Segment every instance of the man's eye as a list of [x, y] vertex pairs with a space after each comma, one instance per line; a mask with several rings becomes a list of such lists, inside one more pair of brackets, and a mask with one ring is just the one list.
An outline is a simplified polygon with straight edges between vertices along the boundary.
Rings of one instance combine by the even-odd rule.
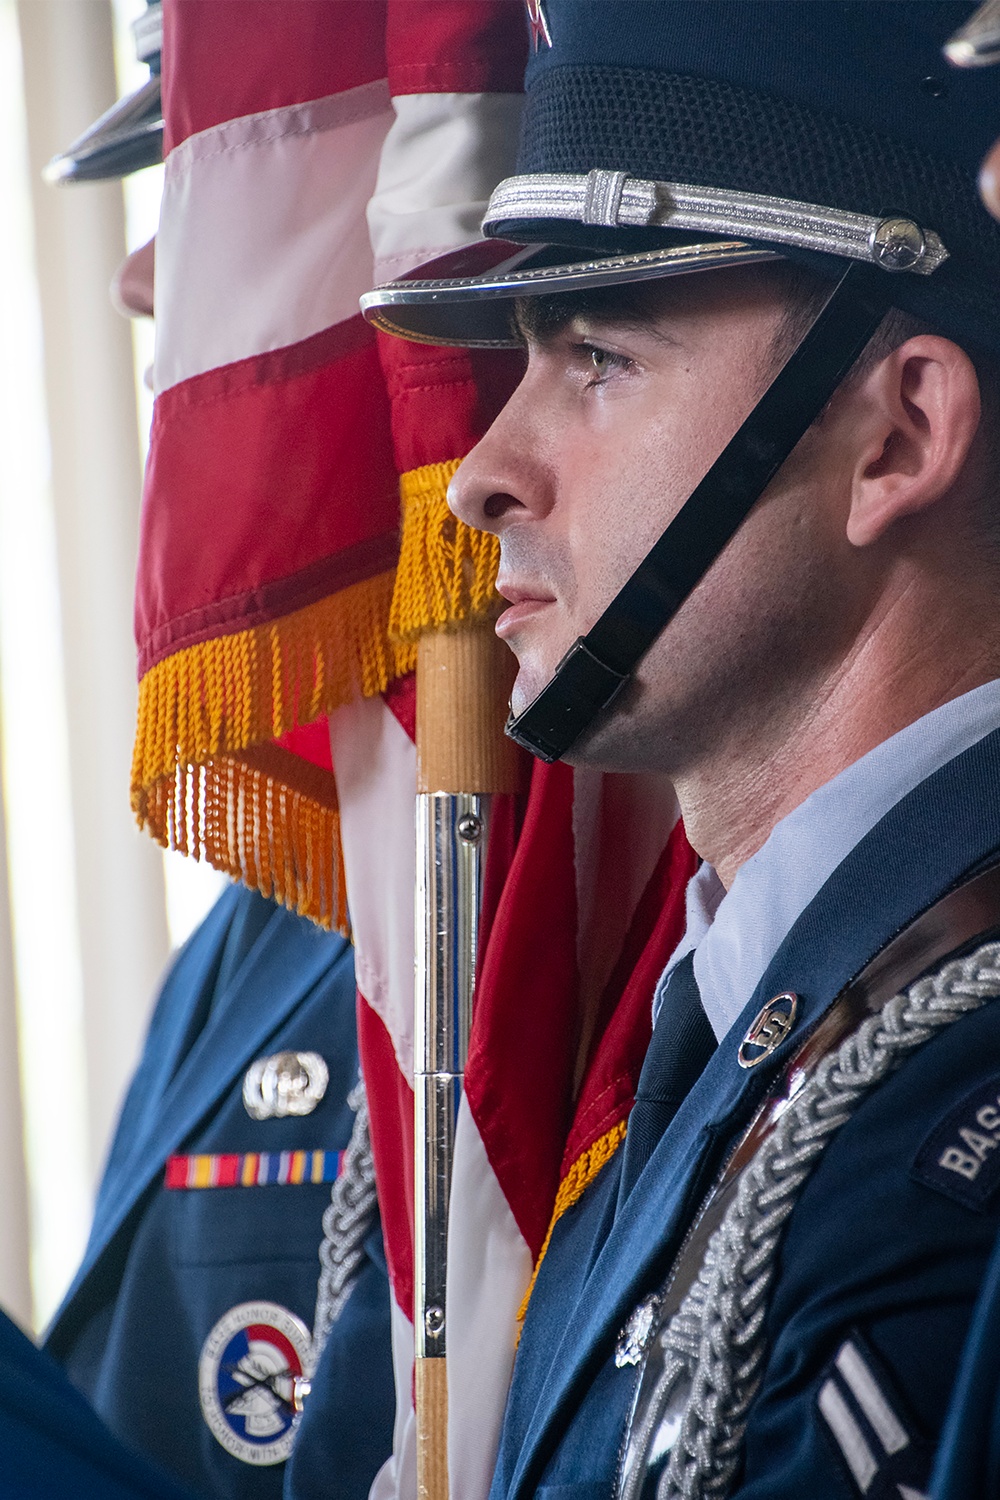
[[597, 346], [587, 345], [586, 349], [594, 375], [601, 381], [615, 371], [627, 369], [632, 364], [628, 358]]

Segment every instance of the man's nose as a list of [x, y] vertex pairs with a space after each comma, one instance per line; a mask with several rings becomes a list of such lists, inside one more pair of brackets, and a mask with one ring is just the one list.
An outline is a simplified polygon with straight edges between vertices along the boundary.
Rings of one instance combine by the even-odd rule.
[[110, 294], [113, 305], [126, 317], [154, 317], [154, 305], [155, 235], [147, 243], [127, 255], [119, 267], [111, 283]]
[[500, 534], [506, 523], [518, 515], [538, 512], [545, 504], [534, 453], [530, 421], [524, 421], [523, 403], [516, 392], [486, 434], [463, 461], [449, 485], [448, 504], [457, 517], [474, 528]]

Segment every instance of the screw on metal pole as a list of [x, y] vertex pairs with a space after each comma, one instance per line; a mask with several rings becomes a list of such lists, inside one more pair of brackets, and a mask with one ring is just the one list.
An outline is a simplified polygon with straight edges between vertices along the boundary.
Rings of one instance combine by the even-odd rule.
[[428, 1337], [436, 1339], [443, 1333], [445, 1324], [445, 1315], [443, 1309], [436, 1305], [431, 1305], [425, 1311], [424, 1317], [425, 1331]]
[[467, 843], [477, 843], [481, 838], [483, 831], [483, 820], [474, 813], [467, 813], [460, 817], [457, 824], [457, 831], [460, 838]]

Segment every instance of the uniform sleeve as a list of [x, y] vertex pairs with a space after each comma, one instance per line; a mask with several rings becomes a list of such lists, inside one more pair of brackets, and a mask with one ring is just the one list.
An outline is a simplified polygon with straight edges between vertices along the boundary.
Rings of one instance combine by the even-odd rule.
[[191, 1500], [190, 1494], [151, 1464], [121, 1444], [69, 1382], [48, 1355], [34, 1346], [11, 1322], [0, 1313], [0, 1464], [3, 1476], [1, 1488], [5, 1500], [159, 1500]]
[[1000, 1244], [998, 1240], [980, 1298], [975, 1307], [936, 1460], [930, 1487], [932, 1500], [965, 1500], [972, 1495], [987, 1500], [1000, 1498]]
[[[914, 1500], [926, 1494], [964, 1343], [998, 1227], [998, 1195], [989, 1190], [998, 1141], [975, 1125], [984, 1100], [1000, 1094], [1000, 1006], [995, 1002], [932, 1040], [868, 1097], [832, 1141], [800, 1195], [779, 1245], [767, 1325], [764, 1377], [748, 1421], [739, 1500], [791, 1500], [803, 1496]], [[955, 1169], [979, 1142], [984, 1164], [978, 1192], [970, 1197], [970, 1177]]]

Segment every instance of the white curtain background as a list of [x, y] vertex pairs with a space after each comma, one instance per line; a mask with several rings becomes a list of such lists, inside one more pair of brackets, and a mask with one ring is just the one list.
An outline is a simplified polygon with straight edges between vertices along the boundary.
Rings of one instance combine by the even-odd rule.
[[[29, 1330], [45, 1326], [76, 1266], [88, 1231], [94, 1186], [170, 945], [185, 936], [219, 891], [219, 878], [173, 855], [167, 880], [161, 852], [135, 828], [127, 800], [135, 704], [135, 667], [131, 620], [143, 429], [150, 414], [136, 392], [135, 363], [148, 363], [149, 332], [133, 335], [108, 301], [108, 284], [126, 248], [126, 216], [120, 183], [48, 188], [39, 175], [46, 161], [75, 138], [128, 87], [147, 76], [116, 77], [134, 70], [125, 23], [144, 6], [135, 0], [0, 0], [0, 752], [3, 777], [0, 810], [0, 1204], [0, 1303]], [[130, 184], [129, 242], [148, 239], [158, 194], [158, 168]], [[166, 885], [173, 919], [168, 933]]]

